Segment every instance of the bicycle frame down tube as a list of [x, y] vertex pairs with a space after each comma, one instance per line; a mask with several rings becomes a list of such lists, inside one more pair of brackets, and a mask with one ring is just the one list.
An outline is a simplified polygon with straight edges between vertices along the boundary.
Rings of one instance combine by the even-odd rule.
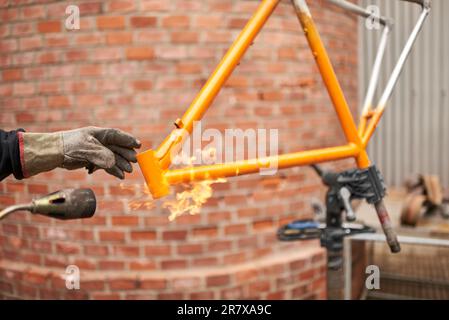
[[206, 166], [200, 166], [182, 169], [170, 170], [165, 173], [166, 182], [169, 184], [174, 184], [199, 180], [214, 180], [219, 178], [236, 176], [253, 173], [257, 173], [261, 169], [270, 169], [268, 168], [283, 169], [298, 166], [308, 165], [323, 162], [338, 160], [355, 157], [359, 154], [359, 150], [357, 146], [353, 144], [349, 144], [344, 146], [334, 147], [315, 150], [305, 151], [268, 157], [221, 164], [217, 164]]
[[347, 141], [356, 145], [359, 147], [359, 154], [356, 158], [359, 167], [364, 168], [370, 166], [370, 161], [365, 150], [361, 148], [362, 144], [359, 134], [352, 115], [341, 87], [336, 75], [329, 57], [318, 32], [313, 20], [307, 4], [305, 0], [291, 0], [294, 6], [298, 17], [303, 29], [324, 82], [346, 137]]

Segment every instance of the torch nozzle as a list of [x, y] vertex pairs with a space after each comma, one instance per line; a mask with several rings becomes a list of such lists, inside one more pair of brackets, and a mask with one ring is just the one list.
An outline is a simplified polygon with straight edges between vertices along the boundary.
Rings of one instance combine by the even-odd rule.
[[96, 200], [94, 192], [90, 189], [65, 189], [49, 194], [41, 198], [35, 199], [30, 203], [26, 204], [15, 205], [7, 208], [0, 212], [0, 220], [4, 218], [11, 213], [16, 211], [23, 210], [29, 211], [35, 214], [39, 214], [58, 219], [64, 220], [88, 218], [92, 217], [94, 215], [96, 208]]

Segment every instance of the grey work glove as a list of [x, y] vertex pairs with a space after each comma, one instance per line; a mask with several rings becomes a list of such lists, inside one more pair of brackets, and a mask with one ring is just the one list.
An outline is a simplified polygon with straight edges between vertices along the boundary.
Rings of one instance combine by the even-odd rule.
[[141, 144], [138, 140], [129, 134], [117, 129], [113, 129], [93, 127], [87, 127], [73, 130], [50, 133], [23, 133], [23, 147], [22, 168], [25, 177], [29, 177], [39, 173], [59, 167], [71, 170], [85, 167], [91, 173], [98, 169], [103, 169], [110, 174], [124, 180], [124, 172], [132, 173], [132, 167], [130, 162], [136, 162], [136, 153], [135, 148], [139, 148]]

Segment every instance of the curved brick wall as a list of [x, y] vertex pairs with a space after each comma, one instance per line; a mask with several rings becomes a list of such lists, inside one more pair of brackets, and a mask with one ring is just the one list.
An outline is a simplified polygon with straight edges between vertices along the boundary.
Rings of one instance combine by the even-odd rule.
[[[168, 222], [168, 212], [157, 201], [152, 209], [129, 210], [129, 202], [143, 201], [139, 169], [121, 184], [100, 171], [90, 176], [84, 172], [57, 170], [22, 181], [9, 178], [0, 183], [0, 207], [26, 201], [38, 195], [66, 187], [89, 187], [95, 190], [99, 202], [96, 217], [83, 221], [61, 222], [22, 213], [13, 215], [0, 224], [0, 297], [25, 298], [325, 298], [325, 257], [317, 242], [287, 244], [278, 242], [275, 237], [276, 228], [287, 221], [310, 215], [309, 198], [322, 196], [323, 189], [311, 171], [305, 167], [286, 170], [273, 177], [245, 176], [216, 185], [214, 194], [204, 207], [200, 215], [182, 217], [174, 222]], [[242, 0], [164, 1], [160, 0], [74, 1], [50, 1], [2, 1], [0, 11], [0, 124], [3, 129], [22, 127], [29, 131], [51, 131], [91, 125], [118, 127], [133, 133], [144, 142], [143, 150], [157, 145], [171, 129], [173, 120], [181, 115], [259, 2]], [[283, 1], [207, 114], [204, 125], [217, 128], [279, 128], [281, 152], [343, 143], [342, 135], [289, 1]], [[319, 1], [309, 1], [352, 107], [356, 101], [357, 50], [354, 18], [331, 11]], [[81, 268], [81, 291], [67, 291], [61, 276], [70, 263]], [[65, 6], [75, 3], [81, 8], [81, 30], [65, 31]]]

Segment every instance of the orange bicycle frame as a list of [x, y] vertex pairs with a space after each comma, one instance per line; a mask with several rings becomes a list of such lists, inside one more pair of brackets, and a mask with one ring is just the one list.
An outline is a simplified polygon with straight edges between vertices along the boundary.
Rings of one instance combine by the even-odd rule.
[[[384, 105], [374, 111], [369, 108], [363, 112], [358, 129], [355, 123], [349, 107], [326, 50], [321, 39], [305, 0], [292, 0], [296, 12], [332, 102], [347, 141], [346, 145], [320, 149], [227, 163], [192, 167], [188, 168], [169, 170], [172, 157], [179, 151], [186, 136], [192, 132], [194, 122], [200, 120], [211, 104], [257, 35], [273, 12], [280, 0], [262, 0], [257, 10], [241, 32], [183, 116], [175, 121], [175, 128], [156, 150], [149, 150], [137, 155], [137, 159], [146, 182], [154, 198], [159, 198], [169, 194], [169, 186], [178, 183], [243, 175], [257, 172], [275, 160], [279, 169], [313, 164], [349, 158], [355, 158], [358, 168], [366, 168], [370, 166], [370, 160], [366, 151], [367, 145], [383, 113]], [[410, 50], [411, 45], [402, 52], [405, 57], [387, 89], [385, 95], [388, 99]], [[423, 17], [427, 15], [429, 8], [425, 4], [426, 0], [405, 0], [412, 2], [420, 3], [423, 8]], [[388, 216], [378, 216], [388, 224]], [[340, 0], [334, 2], [343, 2], [345, 6], [351, 4]], [[380, 210], [384, 209], [383, 205], [379, 203]], [[416, 38], [416, 36], [410, 41], [412, 45]], [[422, 27], [422, 22], [417, 31]]]
[[[305, 0], [293, 0], [294, 7], [319, 69], [348, 143], [342, 146], [293, 153], [259, 159], [252, 159], [230, 163], [199, 166], [183, 169], [169, 170], [172, 155], [176, 154], [184, 141], [185, 133], [191, 133], [194, 121], [199, 121], [207, 110], [257, 35], [273, 12], [280, 0], [263, 0], [255, 13], [241, 32], [183, 116], [175, 121], [175, 128], [156, 150], [148, 150], [138, 155], [138, 162], [146, 182], [154, 198], [159, 198], [169, 194], [169, 185], [196, 180], [213, 179], [254, 173], [276, 160], [279, 169], [297, 166], [307, 165], [349, 158], [354, 158], [359, 168], [366, 168], [371, 164], [366, 151], [366, 147], [382, 115], [384, 106], [375, 111], [365, 110], [361, 118], [358, 130], [330, 60], [308, 8]], [[408, 0], [414, 2], [420, 2], [422, 0]]]

